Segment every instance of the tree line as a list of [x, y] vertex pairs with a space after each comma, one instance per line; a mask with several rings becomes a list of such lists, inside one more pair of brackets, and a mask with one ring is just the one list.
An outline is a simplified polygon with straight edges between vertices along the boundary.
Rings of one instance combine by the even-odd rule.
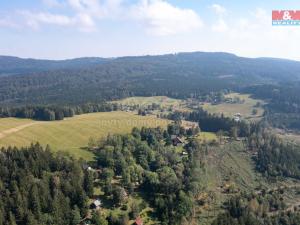
[[106, 112], [115, 111], [119, 109], [119, 105], [111, 103], [102, 103], [96, 104], [88, 103], [90, 104], [85, 104], [77, 106], [63, 106], [65, 107], [57, 106], [35, 106], [13, 107], [0, 107], [0, 118], [10, 117], [23, 118], [27, 118], [36, 120], [47, 121], [62, 120], [67, 117], [73, 117], [74, 115], [78, 115], [86, 113], [101, 112]]
[[201, 108], [198, 109], [191, 112], [185, 112], [177, 111], [173, 113], [168, 114], [167, 118], [173, 120], [177, 121], [184, 120], [196, 122], [198, 123], [202, 131], [213, 132], [217, 132], [222, 131], [224, 135], [235, 137], [246, 137], [250, 134], [251, 124], [245, 121], [236, 121], [232, 118], [226, 117], [222, 114], [222, 115], [211, 114]]
[[300, 179], [300, 170], [299, 166], [300, 158], [300, 146], [295, 144], [284, 141], [275, 135], [271, 133], [265, 129], [257, 129], [248, 137], [248, 147], [250, 151], [256, 152], [256, 158], [255, 156], [257, 170], [267, 176], [279, 176], [290, 177]]

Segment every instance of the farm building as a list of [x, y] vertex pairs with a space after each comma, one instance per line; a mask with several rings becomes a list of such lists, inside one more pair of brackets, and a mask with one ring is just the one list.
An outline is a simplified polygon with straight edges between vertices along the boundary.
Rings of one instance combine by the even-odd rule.
[[180, 137], [176, 136], [173, 136], [172, 134], [171, 140], [172, 138], [172, 142], [174, 146], [180, 146], [184, 144], [184, 142]]

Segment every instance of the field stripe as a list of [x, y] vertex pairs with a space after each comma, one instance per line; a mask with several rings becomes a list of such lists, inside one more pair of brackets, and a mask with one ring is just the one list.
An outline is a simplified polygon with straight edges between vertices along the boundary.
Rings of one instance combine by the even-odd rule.
[[24, 129], [28, 127], [33, 126], [33, 125], [43, 123], [41, 122], [31, 122], [33, 123], [24, 124], [10, 129], [0, 132], [0, 139], [1, 139], [7, 136], [7, 135], [15, 133]]

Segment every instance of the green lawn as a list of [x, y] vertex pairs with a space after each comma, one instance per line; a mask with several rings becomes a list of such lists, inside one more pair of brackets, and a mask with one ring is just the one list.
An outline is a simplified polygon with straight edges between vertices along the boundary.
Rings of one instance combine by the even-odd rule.
[[140, 127], [144, 126], [149, 127], [167, 126], [169, 121], [161, 119], [158, 119], [154, 116], [139, 116], [132, 113], [122, 112], [106, 112], [102, 113], [97, 113], [85, 114], [66, 119], [62, 121], [45, 122], [41, 122], [24, 119], [6, 118], [0, 120], [0, 147], [15, 146], [19, 147], [28, 145], [33, 142], [39, 142], [44, 145], [49, 144], [54, 151], [65, 151], [70, 153], [77, 157], [82, 157], [90, 161], [93, 157], [92, 153], [82, 149], [82, 148], [86, 147], [90, 137], [97, 139], [105, 137], [109, 134], [122, 133], [129, 133], [133, 127]]
[[201, 132], [195, 137], [198, 139], [203, 142], [204, 141], [209, 142], [215, 140], [217, 141], [217, 137], [215, 133], [211, 132]]
[[[251, 98], [250, 95], [246, 94], [232, 93], [225, 96], [227, 98], [233, 98], [237, 97], [245, 102], [241, 103], [224, 103], [215, 105], [209, 104], [211, 103], [206, 103], [202, 106], [204, 110], [206, 110], [211, 113], [222, 114], [222, 112], [225, 116], [232, 117], [237, 113], [241, 114], [243, 118], [253, 119], [258, 118], [262, 116], [264, 111], [262, 107], [255, 108], [256, 103], [259, 102], [263, 105], [266, 104], [261, 100], [259, 100]], [[252, 114], [252, 111], [254, 108], [257, 109], [257, 114], [255, 115]]]

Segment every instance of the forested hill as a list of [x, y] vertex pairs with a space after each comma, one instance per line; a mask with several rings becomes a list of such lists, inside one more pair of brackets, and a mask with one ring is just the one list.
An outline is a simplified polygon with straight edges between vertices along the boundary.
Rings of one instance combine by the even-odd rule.
[[268, 58], [245, 58], [226, 53], [212, 53], [197, 52], [193, 53], [184, 53], [155, 56], [125, 57], [109, 59], [93, 58], [79, 59], [67, 61], [48, 61], [20, 60], [16, 63], [5, 58], [0, 58], [0, 71], [7, 74], [15, 72], [13, 76], [0, 76], [0, 101], [1, 105], [47, 104], [61, 103], [70, 104], [116, 99], [134, 95], [148, 96], [153, 95], [166, 95], [172, 97], [187, 97], [201, 95], [208, 92], [224, 89], [235, 89], [254, 84], [273, 83], [300, 79], [300, 62]]
[[94, 57], [80, 58], [67, 60], [47, 60], [29, 59], [25, 59], [16, 57], [6, 56], [0, 56], [0, 76], [6, 75], [25, 74], [36, 72], [40, 72], [52, 70], [69, 69], [78, 69], [95, 65], [108, 61], [109, 59], [100, 58]]

